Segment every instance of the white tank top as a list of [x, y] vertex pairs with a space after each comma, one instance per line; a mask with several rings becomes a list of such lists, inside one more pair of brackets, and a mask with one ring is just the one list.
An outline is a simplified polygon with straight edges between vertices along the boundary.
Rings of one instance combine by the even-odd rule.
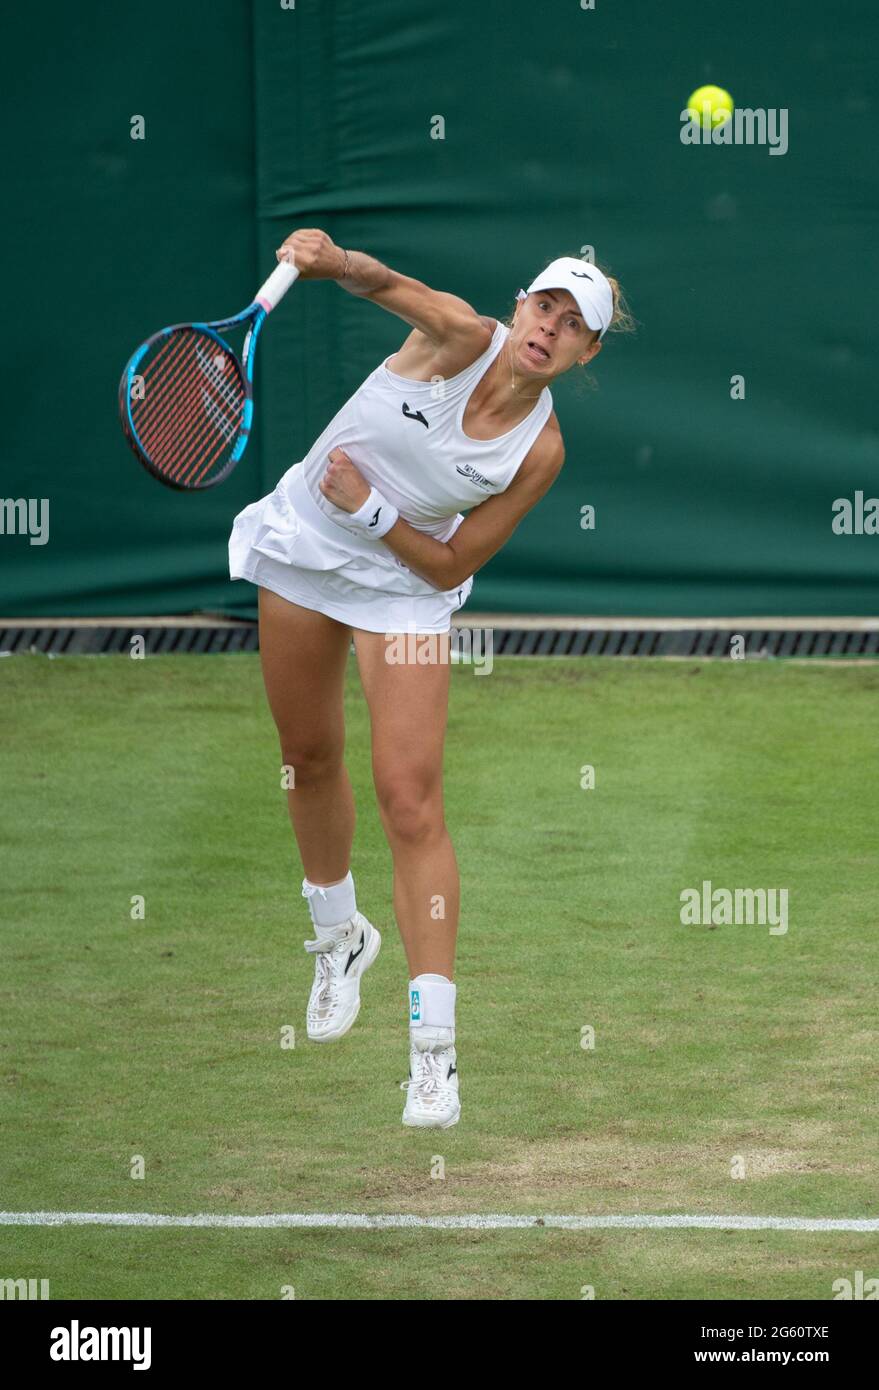
[[[327, 465], [327, 454], [336, 446], [343, 448], [371, 486], [377, 487], [411, 525], [441, 540], [448, 540], [463, 520], [461, 513], [506, 490], [553, 410], [550, 389], [544, 387], [529, 415], [511, 430], [496, 439], [476, 440], [465, 434], [461, 423], [470, 395], [503, 346], [510, 330], [498, 321], [487, 350], [459, 374], [433, 383], [411, 380], [388, 370], [387, 357], [348, 399], [298, 466], [300, 480], [323, 515], [344, 527], [348, 515], [323, 498], [318, 486]], [[366, 541], [370, 548], [381, 543]]]

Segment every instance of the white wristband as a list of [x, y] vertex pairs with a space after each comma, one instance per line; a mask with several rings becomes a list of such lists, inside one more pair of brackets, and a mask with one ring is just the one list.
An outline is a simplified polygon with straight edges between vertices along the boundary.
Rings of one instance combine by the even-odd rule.
[[399, 518], [399, 511], [373, 486], [367, 499], [355, 513], [349, 514], [348, 521], [358, 532], [373, 538], [381, 538], [390, 530]]

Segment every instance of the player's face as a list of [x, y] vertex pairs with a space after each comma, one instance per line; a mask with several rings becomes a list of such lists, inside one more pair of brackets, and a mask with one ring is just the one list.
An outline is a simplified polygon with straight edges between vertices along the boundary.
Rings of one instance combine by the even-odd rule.
[[510, 347], [517, 367], [526, 374], [537, 377], [554, 378], [577, 364], [586, 363], [600, 351], [597, 333], [588, 327], [572, 295], [564, 289], [534, 291], [519, 303], [510, 337]]

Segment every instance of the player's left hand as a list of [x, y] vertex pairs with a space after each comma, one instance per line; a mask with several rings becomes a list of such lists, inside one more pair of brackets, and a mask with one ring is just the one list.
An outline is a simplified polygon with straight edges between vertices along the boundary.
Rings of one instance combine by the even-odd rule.
[[328, 455], [328, 465], [319, 485], [320, 492], [334, 505], [345, 512], [353, 514], [365, 503], [370, 493], [370, 486], [344, 450], [336, 446]]

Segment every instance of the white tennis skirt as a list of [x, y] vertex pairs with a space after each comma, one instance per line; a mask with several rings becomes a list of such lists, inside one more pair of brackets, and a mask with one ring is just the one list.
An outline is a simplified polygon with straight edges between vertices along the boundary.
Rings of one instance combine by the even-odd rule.
[[375, 632], [448, 632], [452, 616], [467, 600], [473, 587], [473, 575], [458, 589], [446, 592], [435, 590], [404, 566], [382, 542], [358, 539], [324, 515], [309, 494], [298, 463], [285, 475], [274, 492], [246, 507], [235, 519], [229, 542], [230, 578], [245, 579], [303, 607], [318, 611], [350, 627]]

